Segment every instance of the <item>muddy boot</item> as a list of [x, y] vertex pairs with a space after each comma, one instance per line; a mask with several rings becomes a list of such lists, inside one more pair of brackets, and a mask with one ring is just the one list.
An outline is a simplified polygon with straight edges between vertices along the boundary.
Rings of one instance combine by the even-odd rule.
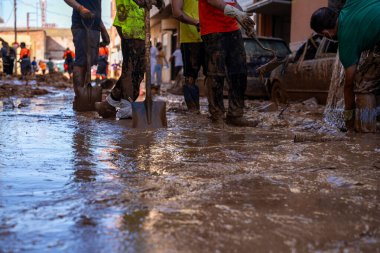
[[106, 101], [101, 101], [103, 102], [96, 102], [95, 104], [95, 108], [99, 115], [104, 118], [115, 118], [116, 116], [116, 108], [112, 106]]
[[255, 120], [253, 121], [247, 120], [246, 118], [242, 117], [227, 117], [226, 119], [226, 123], [231, 126], [240, 127], [256, 127], [259, 123], [260, 122]]

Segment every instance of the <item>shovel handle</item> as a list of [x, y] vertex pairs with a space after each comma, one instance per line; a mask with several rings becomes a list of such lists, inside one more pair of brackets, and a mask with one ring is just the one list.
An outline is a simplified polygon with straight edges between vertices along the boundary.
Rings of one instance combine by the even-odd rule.
[[145, 78], [146, 86], [146, 92], [145, 105], [147, 113], [147, 118], [148, 124], [151, 124], [152, 120], [152, 104], [151, 83], [151, 73], [150, 68], [151, 70], [150, 53], [150, 40], [151, 36], [150, 27], [150, 9], [147, 7], [145, 7], [144, 15], [145, 27], [146, 34], [145, 39], [145, 52], [146, 74], [146, 80]]

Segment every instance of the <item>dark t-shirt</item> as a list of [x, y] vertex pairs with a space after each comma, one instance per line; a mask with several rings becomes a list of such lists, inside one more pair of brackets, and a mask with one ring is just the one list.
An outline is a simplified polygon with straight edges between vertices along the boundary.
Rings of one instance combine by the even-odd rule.
[[[87, 26], [89, 27], [93, 22], [93, 24], [91, 28], [93, 30], [101, 30], [101, 0], [77, 0], [77, 2], [95, 14], [95, 18], [92, 20], [87, 20], [83, 23]], [[73, 10], [72, 19], [72, 29], [76, 29], [78, 28], [82, 29], [84, 28], [81, 20], [82, 18], [77, 10]]]

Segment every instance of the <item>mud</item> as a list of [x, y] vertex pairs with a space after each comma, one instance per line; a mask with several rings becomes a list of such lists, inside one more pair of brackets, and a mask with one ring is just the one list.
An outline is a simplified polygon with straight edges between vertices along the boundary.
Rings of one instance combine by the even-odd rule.
[[[342, 134], [322, 121], [324, 108], [311, 101], [275, 108], [267, 101], [248, 101], [246, 111], [249, 118], [262, 120], [257, 128], [233, 128], [226, 125], [212, 125], [207, 117], [207, 101], [201, 99], [201, 115], [187, 114], [181, 96], [161, 95], [168, 103], [168, 128], [151, 131], [139, 131], [131, 128], [131, 120], [116, 121], [100, 119], [93, 113], [75, 113], [71, 110], [73, 95], [71, 91], [53, 89], [51, 93], [41, 97], [28, 99], [28, 106], [10, 109], [0, 103], [0, 252], [380, 252], [380, 190], [380, 134]], [[327, 137], [329, 141], [318, 142], [312, 141], [294, 142], [294, 136], [317, 136]]]

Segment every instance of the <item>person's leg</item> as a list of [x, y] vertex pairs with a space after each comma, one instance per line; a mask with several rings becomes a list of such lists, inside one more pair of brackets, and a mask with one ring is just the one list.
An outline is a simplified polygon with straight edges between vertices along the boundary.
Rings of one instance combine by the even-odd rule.
[[[95, 30], [88, 31], [90, 38], [88, 39], [87, 31], [84, 29], [72, 29], [74, 46], [75, 46], [75, 61], [73, 64], [73, 82], [75, 95], [73, 103], [73, 109], [83, 111], [90, 110], [94, 109], [88, 107], [88, 98], [85, 101], [79, 101], [83, 98], [80, 98], [80, 88], [84, 87], [91, 80], [87, 80], [87, 71], [90, 71], [91, 65], [97, 64], [98, 48], [100, 37], [100, 32]], [[88, 66], [88, 56], [90, 59], [90, 66]], [[68, 66], [69, 70], [72, 65], [69, 62]], [[87, 105], [82, 105], [83, 102]], [[93, 103], [93, 101], [90, 102]]]
[[204, 41], [207, 71], [207, 77], [205, 82], [207, 90], [207, 94], [209, 106], [209, 111], [211, 115], [211, 119], [216, 122], [220, 122], [224, 116], [225, 110], [223, 99], [223, 90], [225, 75], [225, 59], [226, 59], [224, 50], [224, 37], [223, 33], [218, 33], [214, 34], [209, 34], [201, 37]]
[[181, 43], [181, 50], [184, 66], [184, 73], [185, 81], [183, 87], [184, 98], [187, 106], [188, 110], [193, 111], [199, 111], [199, 88], [196, 84], [196, 82], [201, 64], [200, 58], [205, 56], [201, 55], [201, 43]]
[[229, 104], [226, 121], [227, 124], [235, 126], [250, 127], [254, 127], [258, 125], [259, 121], [248, 121], [243, 117], [244, 113], [244, 98], [247, 85], [247, 77], [246, 54], [241, 33], [240, 31], [235, 31], [225, 34], [226, 38], [225, 44], [224, 44], [227, 55], [226, 60], [226, 65], [228, 74], [229, 96]]
[[357, 68], [357, 72], [354, 80], [356, 100], [355, 121], [355, 130], [359, 132], [376, 132], [376, 125], [377, 109], [376, 94], [378, 94], [380, 87], [380, 45], [372, 50], [363, 53]]
[[162, 83], [162, 65], [158, 64], [156, 64], [156, 68], [157, 80], [157, 85], [156, 85], [159, 89]]

